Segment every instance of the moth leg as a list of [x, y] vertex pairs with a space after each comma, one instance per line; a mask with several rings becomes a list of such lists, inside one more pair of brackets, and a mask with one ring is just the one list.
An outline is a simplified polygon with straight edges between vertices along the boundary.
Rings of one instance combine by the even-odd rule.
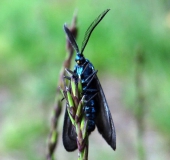
[[97, 75], [95, 74], [99, 71], [97, 70], [95, 71], [88, 76], [84, 81], [83, 83], [86, 83], [89, 79], [93, 77], [93, 75]]
[[77, 77], [76, 73], [75, 73], [69, 69], [65, 68], [65, 70], [70, 76], [74, 75], [73, 76]]
[[[67, 76], [63, 76], [63, 80], [64, 88], [66, 91], [67, 89], [70, 90], [71, 88], [71, 77]], [[70, 81], [68, 82], [68, 84], [66, 80]]]
[[62, 101], [66, 98], [64, 97], [60, 100]]
[[89, 63], [87, 63], [83, 71], [82, 70], [82, 74], [84, 74], [84, 72], [89, 65]]
[[96, 75], [97, 72], [92, 72], [94, 73], [86, 86], [85, 89], [86, 90]]
[[94, 95], [87, 100], [84, 100], [84, 103], [87, 103], [97, 95], [99, 93], [95, 93]]
[[65, 76], [62, 78], [69, 80], [71, 80], [71, 77], [67, 76]]

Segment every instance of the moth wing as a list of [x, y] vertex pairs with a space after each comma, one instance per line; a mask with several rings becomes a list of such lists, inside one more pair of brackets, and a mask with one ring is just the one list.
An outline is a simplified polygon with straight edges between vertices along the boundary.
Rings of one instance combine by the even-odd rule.
[[99, 91], [97, 98], [96, 96], [97, 108], [97, 115], [96, 120], [95, 122], [99, 132], [103, 137], [106, 141], [112, 148], [114, 151], [116, 148], [116, 134], [114, 125], [112, 117], [110, 112], [109, 107], [107, 102], [101, 85], [99, 81], [97, 75], [96, 77], [96, 84]]
[[63, 132], [62, 134], [63, 144], [66, 150], [70, 152], [76, 150], [77, 148], [77, 137], [74, 126], [73, 126], [68, 114], [67, 108], [66, 106], [64, 119]]

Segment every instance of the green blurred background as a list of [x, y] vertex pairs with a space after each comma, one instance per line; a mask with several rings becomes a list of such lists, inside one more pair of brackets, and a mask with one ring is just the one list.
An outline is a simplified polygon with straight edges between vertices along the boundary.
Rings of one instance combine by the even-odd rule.
[[[162, 147], [163, 154], [167, 154], [170, 150], [170, 140], [169, 136], [170, 132], [170, 74], [169, 70], [170, 62], [170, 4], [168, 0], [124, 0], [120, 1], [112, 0], [99, 1], [95, 0], [77, 1], [79, 0], [31, 0], [27, 1], [15, 0], [1, 0], [0, 3], [0, 159], [5, 160], [36, 160], [45, 159], [47, 147], [47, 139], [50, 128], [50, 119], [54, 104], [58, 78], [60, 69], [66, 54], [65, 43], [65, 34], [62, 27], [64, 23], [70, 24], [74, 11], [77, 10], [78, 16], [78, 27], [79, 31], [77, 43], [81, 44], [85, 31], [94, 19], [103, 11], [107, 8], [111, 9], [108, 14], [95, 30], [84, 52], [85, 56], [94, 64], [95, 68], [99, 70], [99, 77], [106, 77], [103, 79], [107, 82], [107, 77], [111, 79], [113, 78], [121, 82], [122, 100], [124, 110], [133, 116], [135, 112], [136, 91], [135, 86], [135, 56], [140, 47], [145, 58], [145, 64], [143, 68], [144, 92], [147, 122], [145, 126], [152, 126], [154, 132], [160, 135], [161, 139], [165, 141], [166, 145]], [[125, 146], [124, 150], [119, 150], [119, 146], [124, 145], [118, 142], [117, 152], [113, 152], [109, 147], [99, 155], [99, 149], [91, 148], [90, 151], [89, 159], [99, 159], [104, 157], [108, 159], [129, 159], [128, 154], [123, 158], [124, 151], [127, 152]], [[60, 159], [67, 159], [71, 154], [76, 159], [76, 152], [67, 154], [63, 148], [62, 143], [58, 143], [59, 152], [56, 151], [56, 157], [60, 157]], [[138, 159], [136, 150], [128, 153], [134, 159]], [[159, 159], [155, 152], [150, 154], [148, 159], [152, 159], [152, 154]], [[62, 116], [59, 129], [62, 129]], [[128, 122], [122, 121], [119, 125], [126, 123], [128, 126]], [[159, 144], [153, 142], [152, 146], [159, 145]], [[112, 109], [114, 116], [114, 106]], [[130, 138], [130, 143], [134, 140]], [[128, 140], [130, 136], [126, 135]], [[111, 157], [107, 156], [109, 153]], [[111, 80], [108, 80], [109, 84]]]

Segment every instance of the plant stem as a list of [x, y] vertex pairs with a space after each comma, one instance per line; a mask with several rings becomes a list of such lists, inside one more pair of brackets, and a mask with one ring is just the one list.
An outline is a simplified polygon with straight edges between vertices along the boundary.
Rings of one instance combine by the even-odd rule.
[[145, 59], [144, 54], [141, 50], [140, 47], [137, 51], [136, 60], [136, 81], [137, 99], [137, 110], [136, 115], [138, 131], [138, 150], [139, 160], [146, 160], [146, 154], [144, 144], [144, 132], [145, 128], [144, 127], [145, 109], [145, 101], [144, 88], [143, 77], [144, 67]]
[[85, 95], [84, 97], [82, 94], [82, 88], [81, 79], [79, 76], [77, 81], [77, 77], [71, 77], [71, 88], [68, 89], [67, 85], [66, 87], [65, 85], [65, 90], [61, 92], [66, 92], [65, 97], [67, 99], [68, 113], [69, 116], [73, 126], [75, 127], [75, 131], [77, 136], [78, 157], [78, 160], [88, 160], [88, 136], [87, 127], [88, 121], [85, 117], [84, 110], [83, 111]]
[[[62, 97], [60, 96], [59, 89], [57, 89], [56, 97], [55, 102], [56, 105], [55, 106], [53, 110], [53, 114], [54, 113], [52, 117], [50, 133], [48, 140], [48, 143], [47, 158], [45, 159], [50, 160], [54, 160], [54, 151], [55, 151], [58, 140], [58, 134], [59, 136], [58, 129], [58, 123], [61, 113], [63, 107], [61, 101]], [[61, 88], [64, 88], [63, 78], [65, 74], [65, 68], [70, 68], [72, 56], [74, 51], [67, 38], [66, 45], [66, 49], [68, 53], [66, 59], [63, 64], [63, 67], [61, 69], [59, 78], [58, 82], [58, 86], [61, 86]], [[75, 13], [73, 19], [72, 23], [72, 27], [71, 25], [70, 30], [73, 34], [76, 39], [77, 35], [77, 28], [76, 26], [77, 16]]]

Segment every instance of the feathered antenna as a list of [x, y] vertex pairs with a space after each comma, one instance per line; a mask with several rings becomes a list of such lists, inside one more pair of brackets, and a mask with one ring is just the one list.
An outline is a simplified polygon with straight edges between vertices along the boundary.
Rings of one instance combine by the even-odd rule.
[[74, 37], [70, 31], [67, 27], [65, 23], [64, 25], [64, 28], [65, 32], [67, 35], [70, 42], [72, 46], [75, 50], [77, 53], [78, 55], [78, 53], [82, 55], [83, 55], [83, 52], [91, 35], [93, 31], [95, 28], [104, 17], [110, 9], [108, 9], [106, 10], [97, 17], [91, 24], [88, 28], [85, 34], [84, 39], [82, 43], [81, 53], [80, 51], [79, 53], [79, 49]]
[[64, 27], [65, 33], [66, 33], [69, 40], [72, 46], [75, 50], [78, 54], [79, 53], [79, 49], [77, 44], [73, 35], [67, 27], [65, 23], [64, 25]]
[[106, 10], [97, 17], [91, 24], [87, 30], [85, 34], [84, 39], [82, 43], [82, 45], [81, 52], [79, 53], [83, 54], [83, 52], [91, 35], [93, 31], [95, 28], [104, 17], [110, 9], [108, 9]]

